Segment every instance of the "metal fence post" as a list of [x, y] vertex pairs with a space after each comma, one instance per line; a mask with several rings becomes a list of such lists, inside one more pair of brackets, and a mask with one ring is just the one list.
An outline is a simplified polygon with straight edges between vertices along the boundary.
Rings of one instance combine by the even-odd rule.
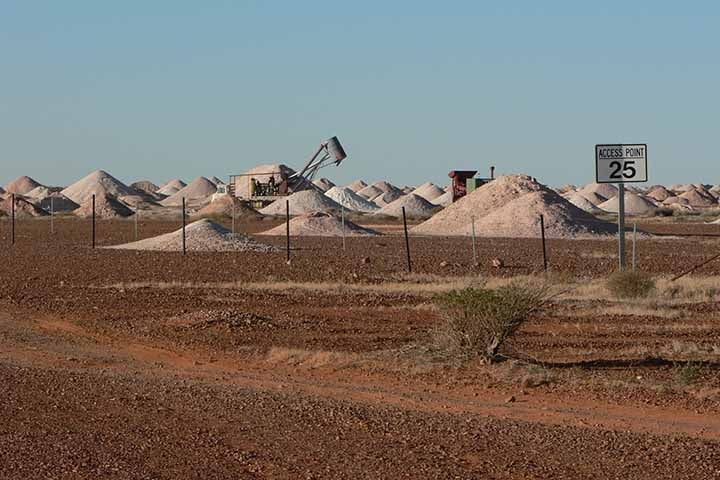
[[404, 229], [405, 242], [407, 258], [407, 265], [408, 273], [412, 272], [411, 258], [410, 251], [408, 233], [406, 215], [405, 207], [403, 205], [402, 209]]
[[50, 215], [51, 235], [54, 235], [54, 198], [52, 195], [50, 198]]
[[637, 228], [637, 224], [635, 221], [633, 224], [632, 251], [632, 268], [633, 272], [636, 271], [636, 246]]
[[544, 217], [541, 213], [540, 218], [541, 234], [542, 242], [543, 264], [544, 268], [544, 272], [547, 272], [548, 268], [546, 245], [545, 228], [544, 221]]
[[95, 249], [96, 245], [96, 196], [94, 193], [92, 196], [92, 248]]
[[183, 255], [186, 255], [186, 201], [185, 197], [183, 197], [182, 202], [182, 249]]
[[289, 200], [286, 200], [286, 261], [289, 262], [290, 260], [290, 213]]
[[134, 231], [135, 241], [138, 241], [138, 234], [139, 208], [137, 204], [136, 206], [134, 222]]
[[12, 194], [11, 197], [12, 206], [11, 207], [11, 224], [12, 222], [11, 231], [11, 244], [14, 245], [15, 243], [15, 219], [16, 217], [15, 212], [16, 204], [15, 206], [16, 201], [15, 194]]
[[231, 211], [232, 218], [231, 221], [231, 228], [232, 238], [235, 238], [235, 214], [236, 216], [235, 209], [235, 205], [234, 198], [231, 197], [232, 204]]
[[345, 204], [341, 204], [341, 215], [342, 235], [342, 247], [344, 251], [346, 248], [345, 226], [344, 205]]
[[472, 221], [472, 243], [473, 259], [474, 265], [478, 265], [477, 253], [476, 238], [475, 221], [475, 217], [473, 216], [471, 217]]

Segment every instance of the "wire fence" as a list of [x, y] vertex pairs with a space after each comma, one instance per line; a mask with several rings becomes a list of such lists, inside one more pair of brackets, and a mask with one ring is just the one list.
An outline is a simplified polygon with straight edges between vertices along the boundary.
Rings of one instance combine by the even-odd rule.
[[[173, 210], [166, 209], [161, 217], [147, 213], [136, 204], [133, 216], [125, 220], [109, 222], [97, 216], [95, 196], [93, 194], [91, 216], [87, 219], [79, 219], [64, 212], [57, 213], [52, 199], [49, 205], [48, 226], [51, 239], [63, 234], [62, 228], [71, 222], [76, 229], [78, 223], [87, 224], [87, 240], [78, 242], [94, 249], [101, 245], [132, 242], [180, 229], [182, 233], [182, 253], [187, 256], [186, 225], [191, 216], [185, 198], [179, 207]], [[544, 215], [539, 215], [537, 223], [537, 247], [538, 269], [548, 273], [552, 269], [554, 252], [549, 248], [546, 231], [549, 226]], [[18, 241], [23, 222], [42, 220], [25, 218], [16, 211], [20, 199], [12, 195], [9, 215], [1, 220], [8, 225], [5, 235], [10, 245], [14, 246]], [[481, 262], [496, 261], [496, 258], [482, 258], [478, 247], [479, 239], [488, 237], [477, 230], [476, 219], [473, 215], [469, 220], [470, 229], [468, 253], [474, 267], [480, 266]], [[419, 236], [412, 234], [404, 207], [402, 207], [402, 221], [403, 251], [397, 255], [404, 257], [406, 271], [411, 273], [413, 269], [412, 239]], [[637, 222], [625, 226], [629, 233], [627, 241], [630, 246], [629, 268], [636, 271], [640, 252], [638, 246], [639, 240], [646, 237], [645, 233], [638, 229]], [[285, 224], [285, 235], [284, 250], [286, 262], [290, 263], [292, 255], [298, 251], [295, 244], [300, 239], [291, 235], [291, 222], [292, 214], [290, 202], [286, 200], [285, 216], [282, 220]], [[231, 214], [225, 218], [233, 237], [237, 236], [240, 223], [233, 203]], [[342, 229], [340, 248], [347, 255], [348, 240], [346, 233], [346, 212], [343, 204], [340, 214]], [[598, 225], [608, 226], [609, 222], [591, 217], [582, 220], [587, 223], [597, 222]], [[625, 260], [618, 254], [618, 269], [625, 269]], [[129, 225], [129, 229], [123, 229], [122, 235], [117, 233], [117, 226], [122, 225]], [[104, 237], [102, 242], [98, 242], [98, 234]], [[32, 238], [23, 238], [24, 241], [32, 241]], [[720, 236], [720, 229], [716, 235]]]

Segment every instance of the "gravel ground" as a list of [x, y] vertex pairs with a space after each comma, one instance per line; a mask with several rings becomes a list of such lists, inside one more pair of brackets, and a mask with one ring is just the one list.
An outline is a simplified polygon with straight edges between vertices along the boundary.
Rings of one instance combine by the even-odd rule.
[[[427, 344], [439, 321], [426, 296], [411, 289], [423, 274], [466, 276], [469, 272], [506, 276], [537, 271], [543, 257], [537, 241], [496, 239], [479, 242], [480, 267], [471, 267], [471, 245], [468, 239], [411, 238], [415, 277], [404, 277], [403, 237], [351, 238], [344, 253], [339, 242], [317, 238], [293, 238], [292, 263], [286, 265], [284, 253], [196, 253], [183, 258], [179, 253], [90, 250], [88, 221], [57, 219], [55, 237], [49, 235], [48, 221], [19, 222], [17, 244], [0, 252], [0, 478], [720, 478], [717, 365], [707, 362], [696, 385], [666, 388], [677, 374], [677, 365], [649, 360], [646, 355], [674, 342], [705, 347], [720, 342], [719, 304], [710, 298], [682, 306], [669, 317], [603, 311], [606, 302], [566, 303], [530, 321], [511, 346], [541, 360], [555, 381], [525, 390], [517, 380], [526, 371], [512, 364], [486, 368], [472, 364], [459, 367], [422, 358], [412, 349]], [[671, 274], [713, 255], [718, 245], [711, 226], [692, 226], [703, 237], [640, 242], [640, 268]], [[550, 241], [549, 247], [552, 268], [589, 278], [603, 275], [615, 267], [613, 241]], [[113, 221], [98, 224], [100, 245], [126, 243], [133, 235], [133, 222]], [[141, 222], [142, 237], [177, 230], [175, 222]], [[238, 225], [244, 232], [262, 231], [278, 223], [262, 221]], [[283, 282], [310, 282], [317, 290], [282, 289]], [[689, 230], [683, 223], [653, 225], [671, 234]], [[351, 288], [326, 291], [317, 282], [347, 282]], [[250, 288], [249, 282], [266, 282], [279, 288], [269, 292]], [[385, 283], [407, 281], [408, 290], [381, 290]], [[508, 260], [505, 269], [494, 269], [488, 261], [496, 256]], [[1, 221], [0, 242], [8, 243], [8, 221]], [[719, 274], [720, 266], [709, 263], [700, 274]], [[232, 289], [213, 286], [218, 282], [232, 282]], [[282, 248], [284, 238], [266, 238]]]

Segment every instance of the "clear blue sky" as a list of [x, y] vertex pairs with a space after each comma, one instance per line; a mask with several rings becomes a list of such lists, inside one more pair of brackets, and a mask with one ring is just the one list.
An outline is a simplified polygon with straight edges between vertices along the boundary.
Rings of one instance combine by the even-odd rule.
[[298, 168], [321, 139], [337, 134], [350, 154], [346, 165], [323, 173], [336, 181], [387, 178], [400, 185], [430, 180], [446, 183], [449, 169], [498, 167], [500, 172], [526, 172], [551, 185], [592, 181], [595, 143], [648, 142], [650, 183], [690, 181], [720, 182], [716, 136], [720, 106], [720, 5], [716, 2], [438, 1], [194, 1], [0, 0], [0, 184], [25, 173], [44, 183], [63, 185], [101, 167], [127, 182], [146, 177], [160, 183], [170, 178], [236, 174], [260, 163], [281, 162]]

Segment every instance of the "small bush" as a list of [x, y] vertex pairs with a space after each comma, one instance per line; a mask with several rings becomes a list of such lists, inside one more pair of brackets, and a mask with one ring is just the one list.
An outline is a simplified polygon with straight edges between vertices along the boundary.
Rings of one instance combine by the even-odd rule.
[[617, 298], [640, 298], [649, 296], [655, 289], [655, 283], [654, 279], [646, 274], [640, 272], [626, 271], [624, 272], [616, 272], [611, 275], [607, 282], [607, 287]]
[[702, 366], [696, 362], [687, 362], [683, 364], [676, 364], [674, 368], [674, 376], [677, 383], [684, 386], [690, 385], [698, 381], [702, 375]]
[[448, 348], [462, 354], [479, 355], [487, 364], [496, 359], [500, 347], [529, 318], [532, 313], [538, 310], [547, 298], [547, 289], [515, 285], [510, 285], [496, 289], [474, 288], [455, 290], [435, 296], [435, 301], [446, 322], [440, 333], [443, 341]]
[[656, 208], [654, 212], [655, 216], [666, 217], [671, 217], [673, 216], [675, 211], [671, 208], [663, 207], [659, 208]]

